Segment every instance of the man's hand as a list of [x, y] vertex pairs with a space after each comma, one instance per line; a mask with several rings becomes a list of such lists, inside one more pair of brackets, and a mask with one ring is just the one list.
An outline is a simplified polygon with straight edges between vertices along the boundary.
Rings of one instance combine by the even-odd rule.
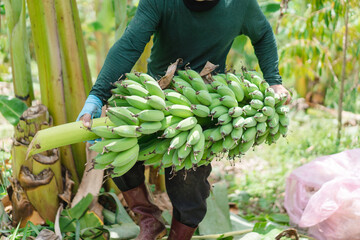
[[91, 123], [92, 118], [97, 118], [101, 116], [102, 104], [101, 100], [97, 97], [94, 95], [89, 95], [85, 102], [84, 106], [78, 117], [76, 121], [82, 120], [83, 122], [84, 127], [89, 128], [91, 127], [92, 121]]
[[83, 123], [84, 127], [88, 128], [89, 130], [91, 127], [92, 123], [92, 119], [90, 114], [88, 113], [86, 113], [81, 117], [78, 119], [81, 120]]
[[274, 92], [280, 95], [280, 96], [282, 95], [286, 95], [287, 99], [285, 103], [285, 105], [289, 104], [291, 100], [291, 96], [290, 93], [283, 85], [279, 84], [277, 85], [273, 85], [269, 87], [273, 88]]

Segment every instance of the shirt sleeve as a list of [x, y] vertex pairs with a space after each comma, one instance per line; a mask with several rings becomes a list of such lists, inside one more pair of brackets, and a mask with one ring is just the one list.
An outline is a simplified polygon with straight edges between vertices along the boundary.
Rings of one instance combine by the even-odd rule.
[[91, 89], [90, 94], [97, 96], [104, 104], [111, 95], [111, 90], [113, 87], [112, 83], [116, 81], [126, 73], [130, 72], [132, 68], [141, 55], [152, 34], [156, 31], [161, 19], [161, 10], [159, 9], [160, 1], [148, 0], [140, 0], [136, 13], [126, 29], [123, 35], [111, 48], [108, 53], [103, 66], [92, 89]]
[[257, 56], [261, 70], [262, 70], [264, 78], [270, 85], [282, 84], [282, 80], [279, 72], [278, 65], [279, 61], [277, 51], [276, 41], [271, 26], [262, 12], [258, 4], [257, 0], [249, 0], [245, 15], [244, 22], [241, 33], [246, 35], [250, 38], [251, 42], [254, 47], [256, 56]]

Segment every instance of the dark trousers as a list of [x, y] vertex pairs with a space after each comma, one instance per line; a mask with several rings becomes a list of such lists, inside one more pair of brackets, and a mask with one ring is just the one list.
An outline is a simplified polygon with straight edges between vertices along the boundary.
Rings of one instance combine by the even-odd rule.
[[[210, 192], [210, 186], [207, 179], [211, 171], [211, 164], [207, 166], [202, 166], [197, 168], [196, 171], [190, 170], [186, 171], [185, 169], [177, 172], [175, 176], [171, 172], [171, 168], [166, 168], [165, 173], [166, 189], [173, 206], [173, 217], [180, 222], [190, 227], [197, 227], [204, 217], [206, 213], [206, 200]], [[137, 162], [133, 168], [121, 177], [112, 178], [121, 191], [126, 191], [136, 187], [143, 183], [145, 179], [144, 174], [144, 166], [142, 162]]]

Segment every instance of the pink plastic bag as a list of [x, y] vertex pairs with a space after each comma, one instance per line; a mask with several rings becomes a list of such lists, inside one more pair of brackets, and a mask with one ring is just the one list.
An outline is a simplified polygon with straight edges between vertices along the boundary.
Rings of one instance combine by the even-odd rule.
[[308, 228], [308, 233], [320, 240], [360, 239], [360, 149], [355, 149], [328, 156], [321, 157], [294, 170], [287, 179], [284, 205], [290, 217], [291, 222], [296, 225], [303, 228]]

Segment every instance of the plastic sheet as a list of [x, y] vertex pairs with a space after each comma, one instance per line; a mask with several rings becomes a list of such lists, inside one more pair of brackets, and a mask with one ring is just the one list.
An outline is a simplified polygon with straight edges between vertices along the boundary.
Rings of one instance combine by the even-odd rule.
[[360, 149], [355, 149], [328, 156], [319, 157], [313, 161], [294, 170], [287, 179], [284, 205], [290, 217], [290, 221], [295, 225], [302, 228], [307, 228], [309, 234], [320, 240], [360, 239]]

